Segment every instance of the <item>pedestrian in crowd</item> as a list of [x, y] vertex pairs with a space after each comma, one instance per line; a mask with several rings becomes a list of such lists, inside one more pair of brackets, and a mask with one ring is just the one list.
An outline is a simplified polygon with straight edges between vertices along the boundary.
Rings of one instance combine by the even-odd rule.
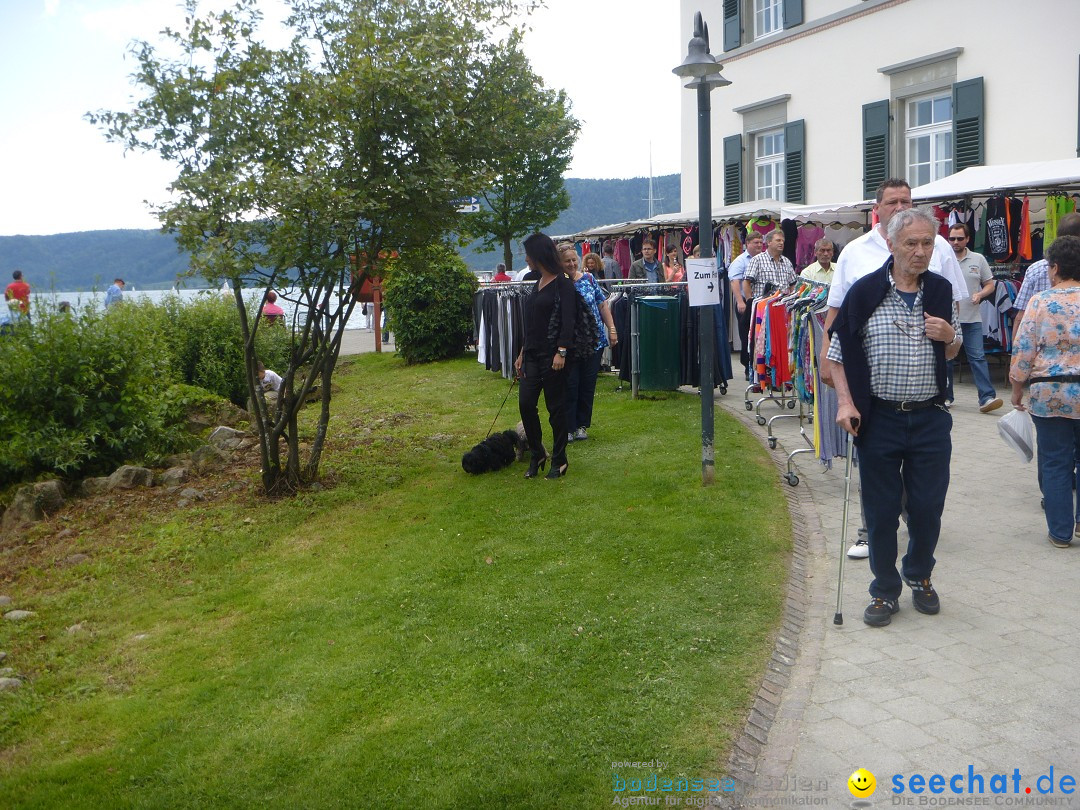
[[623, 280], [623, 275], [622, 270], [618, 262], [613, 256], [614, 248], [610, 240], [606, 240], [602, 246], [602, 261], [603, 269], [601, 278], [607, 280]]
[[[1076, 459], [1080, 457], [1080, 335], [1077, 330], [1080, 319], [1080, 236], [1058, 236], [1046, 251], [1050, 289], [1035, 294], [1027, 303], [1014, 343], [1011, 367], [1012, 403], [1017, 409], [1029, 411], [1035, 426], [1038, 445], [1038, 463], [1049, 542], [1057, 548], [1069, 548], [1074, 536], [1080, 537], [1080, 503], [1076, 499]], [[1026, 383], [1030, 388], [1028, 405], [1023, 404], [1023, 387]]]
[[[924, 209], [905, 209], [891, 217], [886, 237], [891, 256], [880, 268], [852, 283], [834, 319], [829, 353], [838, 400], [837, 424], [853, 436], [858, 450], [862, 498], [869, 539], [869, 564], [874, 577], [869, 589], [872, 600], [864, 612], [864, 621], [871, 626], [886, 626], [899, 608], [898, 600], [905, 582], [911, 590], [915, 610], [932, 615], [940, 611], [940, 599], [931, 582], [941, 519], [949, 483], [952, 417], [944, 406], [947, 387], [947, 361], [958, 353], [963, 337], [954, 308], [952, 285], [937, 274], [927, 273], [935, 249], [936, 219]], [[899, 574], [896, 567], [902, 495], [906, 497], [908, 544]]]
[[496, 271], [492, 278], [492, 282], [496, 282], [499, 283], [512, 281], [512, 277], [506, 272], [506, 265], [503, 263], [498, 263], [497, 266]]
[[799, 277], [815, 283], [831, 285], [835, 271], [833, 263], [834, 247], [832, 241], [826, 238], [821, 238], [815, 244], [815, 261], [803, 269]]
[[[895, 213], [912, 208], [911, 188], [907, 181], [899, 178], [888, 178], [876, 188], [874, 211], [878, 218], [878, 226], [851, 242], [844, 248], [835, 264], [834, 277], [829, 289], [828, 302], [829, 308], [825, 323], [826, 334], [819, 355], [820, 377], [825, 384], [832, 385], [832, 364], [828, 361], [829, 331], [847, 291], [856, 280], [880, 268], [891, 256], [887, 243], [887, 228]], [[946, 239], [938, 235], [935, 240], [935, 248], [929, 269], [944, 276], [953, 285], [953, 300], [959, 302], [966, 294], [966, 287], [954, 253]], [[855, 539], [846, 556], [855, 559], [866, 559], [869, 555], [865, 517]]]
[[30, 285], [25, 281], [21, 270], [14, 270], [12, 274], [13, 281], [5, 287], [5, 301], [9, 310], [10, 319], [14, 322], [24, 318], [28, 319], [30, 310]]
[[[1023, 314], [1032, 296], [1051, 288], [1049, 277], [1049, 266], [1045, 258], [1031, 264], [1025, 272], [1022, 284], [1013, 303], [1013, 307], [1017, 312], [1015, 317], [1013, 334], [1014, 340], [1019, 329]], [[1065, 214], [1059, 221], [1057, 231], [1057, 236], [1080, 236], [1080, 213], [1073, 213]]]
[[649, 283], [659, 283], [663, 281], [663, 269], [657, 258], [657, 252], [656, 243], [649, 239], [645, 239], [642, 244], [642, 257], [631, 264], [628, 276], [629, 280], [643, 280]]
[[284, 312], [283, 308], [276, 304], [277, 299], [277, 295], [273, 290], [269, 290], [266, 295], [266, 300], [262, 308], [262, 314], [268, 323], [284, 323]]
[[[991, 270], [984, 256], [968, 249], [969, 237], [968, 227], [963, 223], [950, 226], [948, 239], [958, 262], [966, 285], [967, 296], [958, 303], [958, 310], [963, 339], [963, 347], [976, 384], [980, 412], [989, 413], [1001, 407], [1004, 402], [998, 397], [991, 381], [988, 365], [985, 358], [980, 305], [982, 301], [993, 296], [996, 286]], [[949, 362], [948, 397], [950, 401], [954, 399], [953, 378], [953, 363]]]
[[[576, 251], [568, 246], [561, 249], [560, 254], [565, 271], [589, 308], [591, 317], [595, 323], [598, 337], [595, 350], [590, 356], [576, 357], [567, 365], [566, 405], [567, 442], [580, 441], [588, 438], [587, 429], [591, 427], [591, 423], [596, 384], [604, 348], [617, 343], [617, 332], [606, 300], [607, 295], [591, 274], [579, 270]], [[590, 258], [598, 258], [596, 254], [589, 253], [585, 258], [588, 267]]]
[[765, 250], [749, 261], [742, 283], [744, 298], [759, 299], [778, 290], [786, 291], [795, 283], [796, 277], [792, 263], [783, 253], [785, 242], [784, 233], [779, 229], [775, 229], [766, 236]]
[[664, 275], [664, 281], [670, 283], [675, 283], [685, 281], [685, 271], [679, 259], [679, 246], [676, 244], [671, 244], [666, 249], [663, 271]]
[[744, 251], [734, 259], [728, 269], [729, 284], [735, 305], [740, 339], [740, 360], [744, 368], [746, 381], [750, 381], [750, 350], [748, 342], [749, 328], [753, 310], [753, 297], [745, 294], [743, 282], [749, 261], [764, 250], [764, 236], [760, 233], [752, 230], [748, 233]]
[[602, 260], [599, 254], [593, 253], [588, 253], [582, 257], [581, 263], [582, 265], [582, 272], [591, 276], [594, 280], [598, 280], [602, 279], [604, 270]]
[[[525, 478], [535, 478], [551, 458], [551, 469], [546, 478], [556, 479], [566, 474], [568, 467], [566, 455], [567, 439], [566, 416], [566, 366], [573, 343], [577, 298], [575, 287], [565, 273], [565, 269], [554, 243], [545, 233], [535, 233], [523, 241], [528, 267], [541, 275], [524, 301], [523, 334], [522, 347], [515, 361], [515, 371], [520, 379], [519, 394], [519, 411], [531, 453], [531, 460]], [[543, 392], [552, 432], [553, 449], [550, 458], [544, 446], [538, 408], [540, 392]]]
[[122, 303], [125, 283], [122, 278], [116, 278], [113, 283], [106, 291], [104, 305], [107, 310]]

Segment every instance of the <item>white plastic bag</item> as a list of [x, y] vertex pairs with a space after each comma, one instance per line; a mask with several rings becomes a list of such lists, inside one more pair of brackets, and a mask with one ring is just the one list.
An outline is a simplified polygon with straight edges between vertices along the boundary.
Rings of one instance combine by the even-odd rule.
[[1014, 410], [999, 419], [997, 427], [1004, 442], [1017, 453], [1024, 462], [1029, 462], [1033, 459], [1034, 441], [1034, 432], [1032, 420], [1029, 413], [1025, 410]]

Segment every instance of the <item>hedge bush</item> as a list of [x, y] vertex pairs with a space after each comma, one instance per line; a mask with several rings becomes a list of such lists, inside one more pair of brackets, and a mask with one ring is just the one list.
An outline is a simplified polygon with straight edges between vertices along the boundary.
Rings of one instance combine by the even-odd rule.
[[0, 368], [4, 369], [0, 393], [0, 485], [37, 477], [44, 473], [72, 477], [109, 472], [129, 459], [148, 458], [171, 452], [183, 435], [179, 427], [167, 423], [161, 393], [170, 383], [169, 352], [163, 334], [155, 327], [159, 316], [152, 304], [126, 304], [106, 314], [89, 308], [72, 315], [36, 310], [32, 324], [23, 324], [12, 334], [0, 339]]
[[463, 353], [473, 329], [472, 302], [477, 286], [476, 277], [452, 248], [442, 243], [405, 251], [392, 263], [385, 285], [385, 295], [398, 352], [410, 364], [446, 359]]
[[[110, 472], [121, 464], [133, 461], [153, 462], [184, 447], [190, 439], [183, 428], [185, 406], [198, 399], [197, 392], [184, 389], [185, 385], [203, 389], [243, 407], [247, 399], [241, 332], [234, 304], [213, 295], [185, 303], [178, 297], [169, 297], [161, 305], [129, 300], [105, 314], [91, 305], [78, 312], [64, 314], [38, 307], [31, 322], [0, 338], [0, 487], [48, 475], [72, 479]], [[261, 325], [257, 335], [257, 353], [267, 366], [284, 373], [291, 351], [289, 329], [279, 325]], [[252, 302], [252, 317], [259, 302]]]
[[[244, 408], [248, 398], [245, 376], [243, 342], [235, 303], [214, 295], [203, 295], [186, 303], [177, 296], [168, 296], [159, 307], [159, 327], [164, 335], [170, 354], [170, 365], [174, 372], [176, 381], [206, 389]], [[256, 337], [256, 354], [267, 368], [283, 373], [289, 362], [289, 330], [282, 324], [265, 324], [260, 324]], [[260, 303], [256, 300], [249, 308], [248, 319], [253, 319]]]

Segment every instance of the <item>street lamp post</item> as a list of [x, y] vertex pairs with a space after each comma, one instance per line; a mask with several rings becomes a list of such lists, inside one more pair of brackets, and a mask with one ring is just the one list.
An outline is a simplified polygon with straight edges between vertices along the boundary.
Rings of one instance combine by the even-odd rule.
[[[731, 83], [720, 75], [722, 67], [710, 53], [707, 25], [703, 21], [701, 13], [696, 12], [694, 22], [694, 34], [688, 44], [688, 52], [683, 62], [672, 71], [677, 75], [692, 79], [684, 87], [697, 91], [698, 149], [698, 187], [699, 241], [702, 259], [714, 258], [713, 247], [711, 173], [711, 90]], [[715, 474], [714, 451], [714, 379], [713, 375], [715, 336], [713, 308], [705, 305], [700, 311], [700, 393], [702, 413], [702, 469], [703, 485], [707, 486], [713, 483]]]

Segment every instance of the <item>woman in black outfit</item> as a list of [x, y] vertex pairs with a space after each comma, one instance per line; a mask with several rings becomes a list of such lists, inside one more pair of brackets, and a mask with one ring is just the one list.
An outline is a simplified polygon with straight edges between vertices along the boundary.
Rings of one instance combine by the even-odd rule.
[[524, 241], [526, 261], [531, 270], [540, 272], [540, 277], [524, 304], [524, 337], [522, 349], [514, 364], [520, 379], [519, 396], [519, 411], [531, 452], [531, 462], [525, 478], [534, 478], [550, 459], [542, 443], [542, 430], [538, 410], [539, 394], [543, 391], [553, 437], [551, 469], [546, 478], [556, 479], [567, 474], [567, 430], [565, 420], [566, 365], [572, 345], [577, 304], [575, 286], [565, 274], [554, 243], [546, 234], [536, 232]]

